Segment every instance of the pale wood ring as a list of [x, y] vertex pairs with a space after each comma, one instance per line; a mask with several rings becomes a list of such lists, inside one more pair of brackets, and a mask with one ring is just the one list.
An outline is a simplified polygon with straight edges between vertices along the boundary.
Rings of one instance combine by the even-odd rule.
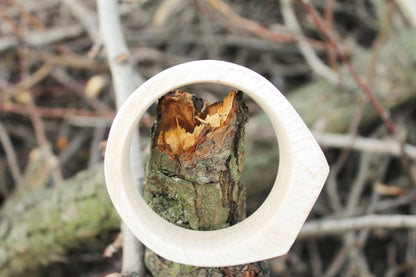
[[[162, 71], [141, 85], [125, 102], [120, 109], [110, 130], [105, 157], [105, 174], [108, 192], [113, 203], [120, 216], [141, 242], [158, 254], [172, 261], [199, 266], [227, 266], [252, 262], [267, 259], [285, 254], [292, 245], [322, 188], [329, 172], [329, 168], [324, 155], [305, 124], [281, 92], [262, 76], [247, 68], [223, 61], [205, 60], [185, 63]], [[136, 189], [130, 169], [130, 160], [129, 153], [132, 135], [136, 129], [139, 120], [148, 107], [160, 97], [170, 91], [183, 86], [196, 83], [217, 83], [229, 86], [242, 91], [254, 99], [263, 109], [270, 118], [278, 139], [280, 160], [276, 181], [268, 197], [255, 213], [240, 223], [225, 229], [212, 231], [198, 231], [188, 230], [167, 222], [150, 209]]]

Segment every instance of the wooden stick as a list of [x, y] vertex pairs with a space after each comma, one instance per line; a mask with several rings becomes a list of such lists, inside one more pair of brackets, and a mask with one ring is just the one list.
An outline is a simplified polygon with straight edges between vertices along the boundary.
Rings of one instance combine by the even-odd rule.
[[[0, 121], [0, 142], [4, 151], [6, 154], [6, 156], [10, 169], [13, 179], [16, 185], [20, 185], [22, 180], [22, 176], [17, 159], [16, 153], [15, 152], [11, 141], [6, 129]], [[7, 191], [6, 185], [3, 191]]]
[[[131, 63], [129, 51], [123, 35], [118, 10], [118, 3], [114, 0], [97, 0], [98, 11], [101, 35], [106, 52], [108, 62], [112, 75], [115, 90], [117, 106], [119, 108], [122, 104], [134, 90], [136, 86], [141, 84], [144, 80], [139, 74], [135, 72]], [[142, 276], [145, 270], [142, 262], [143, 258], [143, 246], [131, 233], [123, 221], [121, 228], [123, 235], [123, 251], [122, 272], [134, 272]], [[136, 130], [133, 138], [129, 145], [129, 163], [133, 172], [135, 187], [142, 192], [142, 185], [141, 183], [144, 178], [144, 170], [140, 150], [139, 136]]]
[[413, 160], [416, 160], [416, 147], [410, 144], [402, 144], [401, 142], [390, 139], [384, 139], [384, 140], [372, 138], [356, 137], [349, 135], [335, 134], [318, 132], [314, 132], [315, 137], [321, 146], [325, 147], [348, 148], [364, 152], [385, 154], [394, 156], [399, 157], [403, 155], [406, 155]]
[[416, 216], [410, 215], [366, 215], [361, 217], [328, 220], [314, 221], [306, 223], [302, 229], [299, 238], [306, 238], [314, 236], [319, 236], [339, 234], [353, 230], [370, 229], [380, 228], [387, 229], [407, 228], [414, 229], [416, 228]]

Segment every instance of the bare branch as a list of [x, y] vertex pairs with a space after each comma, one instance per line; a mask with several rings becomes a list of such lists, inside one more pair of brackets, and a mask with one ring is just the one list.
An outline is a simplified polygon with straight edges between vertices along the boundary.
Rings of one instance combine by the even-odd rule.
[[[67, 39], [69, 39], [77, 37], [84, 33], [84, 28], [80, 25], [73, 25], [69, 26], [60, 26], [51, 28], [46, 31], [33, 31], [27, 34], [23, 40], [24, 43], [30, 46], [36, 47], [40, 47]], [[20, 45], [21, 41], [22, 40], [10, 34], [9, 36], [5, 36], [0, 39], [0, 52]]]
[[[6, 154], [6, 156], [12, 175], [16, 185], [21, 184], [22, 179], [22, 175], [20, 170], [14, 149], [7, 132], [6, 129], [0, 121], [0, 141]], [[7, 191], [7, 189], [4, 190]]]
[[360, 217], [339, 219], [327, 220], [318, 220], [305, 223], [300, 233], [299, 238], [305, 238], [318, 236], [342, 234], [348, 231], [366, 229], [376, 229], [380, 228], [387, 229], [397, 229], [399, 228], [416, 229], [416, 216], [410, 215], [367, 215]]
[[400, 7], [405, 15], [415, 28], [416, 28], [416, 2], [413, 0], [397, 0], [397, 3]]
[[[139, 74], [135, 72], [130, 62], [130, 56], [123, 34], [119, 17], [117, 0], [97, 0], [101, 37], [107, 53], [107, 58], [113, 78], [116, 96], [117, 107], [120, 107], [124, 101], [144, 80]], [[122, 224], [123, 242], [123, 251], [122, 272], [134, 272], [142, 276], [144, 271], [143, 258], [143, 246], [134, 235], [130, 232], [123, 222]], [[130, 152], [132, 173], [134, 178], [137, 182], [140, 191], [142, 191], [141, 183], [144, 179], [144, 168], [141, 160], [139, 138], [137, 133], [133, 138]]]
[[96, 13], [88, 9], [81, 1], [77, 0], [63, 0], [62, 2], [70, 9], [72, 13], [85, 28], [88, 34], [93, 41], [96, 42], [100, 39], [99, 34], [98, 26], [97, 17]]
[[393, 140], [386, 139], [382, 140], [378, 139], [370, 138], [357, 137], [349, 135], [335, 134], [316, 132], [313, 133], [318, 142], [324, 147], [349, 148], [360, 151], [364, 152], [373, 153], [386, 154], [398, 157], [403, 154], [407, 155], [410, 159], [416, 160], [416, 147], [410, 144], [406, 144], [402, 145], [400, 142]]
[[287, 27], [293, 31], [296, 37], [298, 46], [306, 61], [311, 68], [317, 75], [327, 79], [330, 83], [335, 84], [339, 84], [339, 79], [336, 73], [332, 69], [322, 62], [316, 54], [312, 46], [303, 35], [302, 31], [292, 7], [291, 0], [282, 0], [280, 3], [281, 8], [283, 17]]
[[354, 69], [351, 64], [346, 57], [343, 51], [339, 45], [328, 31], [322, 21], [315, 9], [310, 5], [309, 0], [299, 0], [302, 5], [307, 12], [311, 17], [315, 25], [319, 31], [325, 38], [336, 52], [338, 56], [342, 61], [361, 90], [385, 124], [388, 129], [392, 134], [396, 133], [396, 127], [391, 119], [389, 114], [381, 105], [368, 86]]
[[[263, 26], [257, 22], [240, 16], [226, 3], [220, 0], [211, 0], [207, 1], [195, 0], [191, 0], [202, 13], [213, 21], [215, 21], [227, 29], [240, 30], [254, 35], [264, 39], [280, 43], [291, 43], [296, 41], [297, 39], [295, 35], [287, 33], [281, 33], [275, 32]], [[310, 38], [306, 38], [310, 44], [319, 49], [323, 49], [324, 47], [322, 42]], [[223, 16], [223, 18], [217, 17], [219, 16], [211, 11], [215, 11]]]

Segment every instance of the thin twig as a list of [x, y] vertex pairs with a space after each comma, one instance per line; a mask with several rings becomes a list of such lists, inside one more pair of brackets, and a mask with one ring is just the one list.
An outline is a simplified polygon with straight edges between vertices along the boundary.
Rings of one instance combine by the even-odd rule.
[[75, 134], [73, 138], [71, 139], [69, 143], [59, 154], [59, 162], [61, 166], [65, 165], [74, 155], [80, 152], [80, 149], [89, 138], [90, 140], [90, 136], [91, 134], [90, 129], [83, 129]]
[[[365, 183], [368, 177], [369, 165], [369, 154], [363, 154], [360, 161], [359, 170], [351, 189], [348, 196], [347, 202], [344, 209], [347, 213], [351, 213], [354, 208], [358, 205]], [[351, 265], [356, 264], [355, 261], [356, 261], [354, 257], [360, 256], [359, 249], [358, 247], [352, 247], [352, 245], [356, 245], [357, 238], [355, 232], [348, 232], [343, 236], [343, 240], [344, 248], [349, 248], [348, 255], [342, 255], [338, 257], [337, 263], [330, 266], [330, 268], [325, 276], [333, 276], [339, 272], [337, 270], [341, 269], [337, 264], [344, 264], [347, 259], [347, 257], [350, 262], [350, 268], [352, 271]]]
[[11, 96], [21, 91], [29, 90], [48, 76], [52, 70], [52, 66], [46, 63], [42, 65], [42, 66], [29, 76], [25, 78], [18, 83], [11, 87], [5, 89], [5, 93], [8, 93], [10, 97]]
[[[334, 23], [333, 16], [333, 10], [334, 0], [326, 0], [325, 3], [324, 13], [326, 24], [327, 22], [328, 29], [332, 32], [334, 32], [333, 23]], [[342, 77], [339, 70], [339, 67], [335, 52], [333, 50], [330, 46], [331, 45], [327, 44], [327, 54], [330, 66], [337, 74], [340, 81], [342, 82]]]
[[281, 0], [280, 3], [282, 14], [285, 22], [288, 28], [293, 31], [297, 38], [297, 42], [298, 46], [306, 61], [310, 67], [317, 75], [322, 77], [329, 81], [330, 83], [335, 84], [339, 84], [339, 79], [336, 73], [333, 72], [332, 69], [322, 62], [316, 54], [313, 48], [309, 43], [303, 36], [302, 31], [292, 7], [291, 0]]
[[[18, 2], [17, 4], [24, 7], [25, 11], [32, 14], [40, 11], [51, 10], [61, 4], [61, 0], [55, 0], [39, 1], [33, 2], [35, 1], [26, 1], [18, 0], [19, 4]], [[9, 11], [9, 15], [15, 17], [20, 14], [22, 12], [18, 9], [12, 9], [10, 10]], [[16, 4], [16, 0], [9, 0], [9, 2], [15, 2]]]
[[[407, 261], [403, 264], [398, 265], [390, 268], [389, 269], [384, 276], [387, 277], [394, 277], [403, 272], [407, 270], [416, 268], [416, 260], [409, 260], [411, 261]], [[414, 276], [414, 274], [412, 275], [408, 275], [410, 276]]]
[[28, 106], [28, 112], [34, 128], [36, 140], [39, 145], [40, 146], [48, 144], [48, 141], [46, 136], [45, 129], [42, 119], [35, 108], [35, 105], [32, 100], [31, 100]]
[[[49, 28], [48, 30], [44, 31], [32, 31], [23, 38], [23, 43], [33, 47], [39, 47], [47, 45], [58, 42], [63, 40], [77, 37], [84, 33], [84, 27], [79, 24], [74, 25], [68, 25]], [[14, 36], [5, 36], [0, 39], [0, 52], [11, 48], [18, 47], [22, 42]]]
[[412, 215], [404, 215], [399, 214], [395, 215], [366, 215], [361, 217], [327, 220], [321, 220], [306, 222], [299, 235], [299, 238], [304, 238], [328, 235], [342, 234], [349, 231], [367, 229], [416, 229], [416, 216]]
[[58, 65], [64, 67], [68, 67], [78, 69], [82, 69], [100, 72], [104, 71], [108, 71], [108, 65], [104, 63], [97, 61], [93, 59], [87, 58], [84, 56], [74, 54], [58, 55], [47, 53], [42, 56], [45, 62], [52, 65]]
[[374, 73], [377, 59], [378, 58], [378, 54], [382, 44], [385, 40], [391, 24], [392, 22], [393, 15], [396, 10], [396, 2], [394, 1], [390, 1], [388, 7], [388, 9], [386, 17], [382, 26], [372, 46], [372, 49], [370, 59], [367, 70], [367, 76], [366, 80], [367, 84], [371, 84], [374, 77]]
[[[351, 150], [351, 148], [344, 148], [338, 157], [336, 161], [331, 167], [331, 171], [328, 180], [328, 184], [325, 191], [328, 193], [330, 203], [334, 211], [338, 213], [345, 209], [343, 209], [338, 189], [337, 178], [338, 174], [344, 165], [347, 161]], [[356, 108], [356, 111], [352, 120], [349, 127], [349, 132], [353, 138], [357, 136], [356, 135], [360, 120], [362, 116], [363, 107], [364, 102], [360, 100]]]
[[16, 20], [11, 17], [8, 13], [4, 7], [5, 6], [0, 6], [0, 17], [8, 24], [9, 24], [12, 29], [13, 33], [20, 37], [23, 37], [25, 32], [23, 31], [21, 27], [16, 21]]
[[31, 25], [35, 28], [39, 30], [45, 30], [45, 27], [42, 22], [41, 22], [34, 16], [23, 6], [18, 2], [14, 0], [8, 0], [9, 4], [17, 9], [21, 15], [23, 19], [24, 19]]
[[[205, 15], [213, 21], [215, 21], [221, 24], [228, 29], [233, 29], [242, 30], [249, 33], [262, 38], [272, 41], [280, 43], [291, 43], [297, 41], [297, 37], [292, 34], [282, 33], [278, 33], [264, 27], [255, 21], [244, 18], [239, 15], [227, 4], [220, 0], [208, 0], [210, 1], [193, 0], [194, 3], [199, 10]], [[317, 49], [324, 49], [324, 44], [321, 42], [313, 39], [307, 38], [307, 41]], [[217, 15], [211, 11], [214, 10], [218, 12], [226, 19], [226, 21], [219, 19]]]
[[312, 276], [317, 277], [323, 276], [322, 275], [322, 261], [319, 254], [318, 244], [316, 240], [312, 240], [307, 243], [308, 253], [309, 251], [310, 262], [312, 270]]
[[[351, 248], [348, 254], [349, 265], [347, 271], [347, 276], [362, 275], [370, 275], [367, 262], [362, 252], [362, 249], [369, 235], [369, 230], [365, 229], [358, 233], [350, 231], [345, 234], [343, 239], [344, 245]], [[354, 206], [358, 206], [362, 192], [370, 171], [370, 156], [367, 154], [362, 154], [360, 162], [359, 171], [349, 195], [347, 203], [347, 212], [353, 211]], [[377, 194], [373, 191], [372, 203], [367, 208], [366, 213], [369, 214], [374, 213], [374, 206], [373, 204], [377, 202], [379, 198]], [[385, 164], [384, 162], [381, 168], [384, 168]]]
[[31, 97], [28, 105], [28, 109], [31, 121], [34, 128], [35, 134], [36, 139], [38, 144], [47, 157], [47, 162], [52, 166], [51, 175], [55, 185], [58, 186], [63, 183], [63, 179], [62, 175], [58, 166], [55, 166], [55, 162], [56, 158], [52, 151], [48, 140], [47, 139], [45, 127], [42, 120], [35, 107], [35, 103]]
[[100, 143], [103, 141], [106, 134], [107, 128], [103, 127], [96, 127], [94, 130], [92, 139], [91, 139], [89, 155], [88, 167], [90, 168], [94, 166], [100, 161], [102, 157], [100, 147]]
[[114, 111], [103, 102], [96, 98], [88, 97], [85, 94], [85, 87], [71, 77], [64, 68], [57, 68], [52, 72], [52, 76], [59, 82], [65, 86], [70, 88], [77, 94], [93, 108], [103, 116], [106, 116], [114, 114]]
[[394, 156], [399, 157], [404, 154], [413, 160], [416, 160], [416, 146], [409, 144], [403, 144], [397, 141], [393, 140], [385, 139], [383, 140], [379, 139], [359, 137], [355, 137], [350, 135], [334, 134], [318, 132], [314, 132], [314, 135], [318, 142], [324, 147], [347, 148], [369, 153], [374, 153], [385, 154]]
[[6, 158], [8, 162], [10, 168], [11, 174], [16, 185], [17, 186], [21, 184], [22, 180], [22, 176], [18, 163], [14, 149], [6, 129], [0, 121], [0, 141], [3, 147], [3, 149], [6, 155]]
[[357, 84], [377, 113], [384, 122], [391, 134], [396, 134], [396, 127], [390, 117], [389, 113], [384, 109], [376, 98], [371, 91], [367, 84], [362, 80], [358, 74], [354, 69], [348, 60], [343, 51], [336, 41], [332, 36], [327, 30], [316, 10], [309, 4], [309, 0], [299, 0], [302, 5], [307, 12], [311, 17], [315, 25], [320, 32], [331, 45], [334, 49], [341, 60], [346, 66], [348, 70]]
[[331, 277], [336, 275], [341, 269], [344, 264], [347, 255], [350, 249], [351, 248], [344, 245], [337, 253], [334, 257], [331, 264], [328, 267], [328, 268], [323, 276], [326, 277]]
[[[112, 121], [115, 116], [115, 113], [107, 114], [103, 116], [96, 112], [87, 110], [80, 110], [68, 108], [55, 108], [35, 106], [33, 108], [39, 116], [46, 118], [55, 119], [65, 119], [69, 121], [85, 120], [93, 122], [100, 122], [107, 125]], [[25, 115], [29, 115], [29, 112], [25, 106], [20, 104], [12, 103], [8, 103], [6, 104], [0, 103], [0, 111], [3, 112], [17, 114]]]
[[62, 0], [63, 3], [69, 8], [72, 13], [85, 28], [88, 34], [93, 41], [94, 42], [96, 42], [100, 40], [98, 26], [97, 17], [96, 13], [88, 9], [81, 1], [77, 0]]
[[[330, 178], [328, 178], [328, 184], [326, 188], [326, 192], [328, 193], [329, 199], [333, 209], [338, 213], [343, 210], [337, 186], [337, 178], [338, 174], [348, 160], [349, 155], [352, 148], [343, 148], [335, 163], [331, 167]], [[361, 117], [362, 117], [363, 105], [364, 101], [359, 101], [359, 102], [356, 108], [356, 111], [352, 120], [349, 127], [349, 134], [351, 134], [351, 137], [355, 138]]]
[[[19, 11], [21, 15], [22, 18], [26, 18], [28, 20], [29, 24], [34, 26], [36, 30], [40, 30], [40, 32], [45, 33], [47, 30], [46, 26], [33, 15], [29, 12], [26, 9], [26, 8], [19, 4], [18, 4], [13, 0], [9, 0]], [[57, 49], [62, 53], [66, 53], [71, 52], [69, 49], [60, 42], [58, 42], [57, 45]], [[32, 33], [30, 32], [25, 32], [29, 34], [24, 35], [23, 39], [28, 35]]]
[[361, 196], [367, 180], [368, 178], [370, 167], [370, 158], [368, 153], [363, 153], [360, 157], [359, 167], [357, 175], [351, 187], [348, 197], [346, 205], [346, 211], [347, 213], [352, 212], [355, 207], [359, 204]]
[[333, 210], [338, 213], [339, 213], [343, 210], [343, 206], [338, 192], [338, 188], [337, 183], [338, 185], [337, 178], [338, 170], [334, 170], [332, 169], [329, 174], [327, 181], [327, 185], [325, 187], [326, 192], [329, 198], [329, 202], [331, 206], [332, 210]]

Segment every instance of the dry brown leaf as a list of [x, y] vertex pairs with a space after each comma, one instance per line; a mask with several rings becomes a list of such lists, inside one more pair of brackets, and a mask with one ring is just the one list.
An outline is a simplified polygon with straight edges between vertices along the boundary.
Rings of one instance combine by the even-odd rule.
[[402, 195], [405, 193], [404, 189], [401, 188], [397, 186], [383, 184], [379, 182], [376, 182], [374, 186], [374, 190], [378, 193], [384, 195], [397, 196]]
[[16, 102], [23, 104], [25, 104], [25, 105], [30, 103], [32, 99], [32, 96], [29, 91], [18, 91], [13, 97]]
[[85, 92], [86, 96], [90, 98], [94, 98], [98, 96], [103, 89], [106, 83], [106, 82], [103, 76], [99, 75], [94, 75], [96, 76], [92, 76], [88, 81], [86, 85]]

